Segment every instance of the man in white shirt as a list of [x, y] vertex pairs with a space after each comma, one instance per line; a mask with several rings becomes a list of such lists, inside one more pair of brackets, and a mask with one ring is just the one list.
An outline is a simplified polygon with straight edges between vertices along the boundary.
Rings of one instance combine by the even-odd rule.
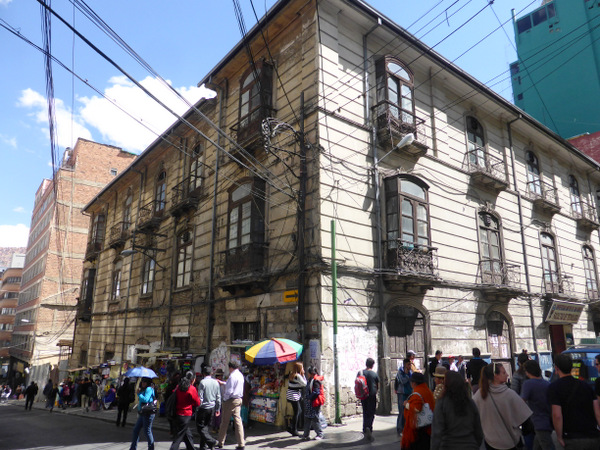
[[238, 363], [230, 362], [228, 365], [230, 374], [225, 386], [225, 391], [223, 397], [221, 425], [219, 429], [218, 442], [215, 448], [222, 448], [225, 442], [227, 431], [231, 416], [233, 415], [237, 445], [236, 449], [241, 450], [245, 448], [245, 442], [243, 425], [241, 417], [241, 411], [242, 399], [244, 391], [244, 378], [238, 367]]

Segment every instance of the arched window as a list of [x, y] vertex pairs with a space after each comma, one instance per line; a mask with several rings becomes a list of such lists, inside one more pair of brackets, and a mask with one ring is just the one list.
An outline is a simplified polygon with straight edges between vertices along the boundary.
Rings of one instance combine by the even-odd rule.
[[[376, 65], [377, 88], [378, 110], [377, 116], [387, 116], [388, 119], [399, 124], [415, 125], [414, 79], [412, 74], [405, 64], [393, 58], [386, 57], [378, 61]], [[406, 132], [414, 132], [415, 130], [409, 127], [411, 129], [405, 129]]]
[[239, 111], [238, 139], [243, 140], [260, 131], [261, 121], [271, 114], [272, 106], [272, 94], [273, 90], [272, 73], [272, 65], [263, 62], [255, 65], [249, 70], [242, 79], [240, 90]]
[[130, 228], [131, 224], [131, 216], [132, 210], [133, 196], [131, 192], [128, 192], [127, 196], [124, 203], [123, 216], [123, 230], [127, 230]]
[[561, 292], [560, 285], [559, 286], [560, 276], [558, 266], [557, 255], [554, 237], [550, 233], [543, 232], [540, 236], [542, 256], [543, 279], [545, 292], [550, 293], [557, 293]]
[[112, 278], [110, 301], [115, 302], [120, 301], [121, 285], [122, 265], [122, 261], [123, 260], [119, 259], [115, 261], [113, 269]]
[[165, 210], [166, 202], [166, 173], [163, 169], [159, 174], [157, 178], [155, 192], [155, 212], [160, 213]]
[[526, 151], [526, 157], [528, 186], [528, 190], [530, 194], [541, 196], [543, 195], [542, 187], [541, 178], [538, 160], [534, 153], [530, 151]]
[[201, 188], [202, 184], [203, 172], [204, 165], [203, 161], [204, 151], [204, 147], [203, 143], [199, 142], [194, 147], [192, 151], [192, 157], [190, 166], [189, 179], [189, 193]]
[[593, 301], [599, 301], [598, 292], [598, 287], [597, 268], [596, 268], [594, 252], [592, 247], [588, 245], [582, 246], [583, 258], [583, 262], [586, 281], [586, 288], [588, 300]]
[[189, 285], [191, 280], [192, 264], [192, 235], [191, 231], [187, 230], [178, 235], [177, 240], [177, 255], [176, 278], [176, 287], [179, 288], [184, 287]]
[[481, 268], [482, 282], [501, 285], [505, 284], [505, 271], [501, 238], [501, 230], [500, 223], [497, 217], [489, 212], [482, 210], [479, 214], [479, 232], [481, 263], [480, 261]]
[[569, 175], [568, 179], [569, 181], [569, 188], [571, 204], [571, 209], [573, 214], [577, 217], [581, 217], [583, 209], [582, 207], [581, 198], [578, 185], [577, 179], [573, 175]]
[[388, 245], [394, 247], [399, 243], [403, 246], [430, 246], [427, 186], [414, 177], [406, 177], [398, 176], [385, 179], [386, 201], [386, 220]]
[[482, 167], [486, 167], [486, 156], [484, 136], [484, 132], [483, 128], [478, 120], [471, 116], [467, 116], [466, 120], [467, 138], [469, 161], [471, 165]]

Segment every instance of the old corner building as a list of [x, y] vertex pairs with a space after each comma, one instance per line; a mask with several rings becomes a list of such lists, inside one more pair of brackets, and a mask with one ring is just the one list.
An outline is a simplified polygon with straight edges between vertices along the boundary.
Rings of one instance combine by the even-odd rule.
[[384, 385], [381, 394], [382, 411], [394, 409], [393, 379], [399, 361], [409, 348], [417, 352], [420, 364], [439, 347], [446, 354], [469, 354], [476, 345], [488, 357], [511, 368], [513, 356], [524, 348], [540, 356], [543, 368], [549, 365], [550, 354], [599, 333], [597, 263], [599, 240], [595, 193], [600, 187], [600, 166], [576, 148], [436, 53], [361, 0], [329, 1], [282, 0], [201, 81], [216, 92], [215, 98], [198, 102], [84, 208], [91, 218], [71, 367], [95, 365], [108, 361], [147, 361], [139, 355], [178, 352], [202, 357], [221, 368], [240, 346], [267, 337], [287, 337], [305, 343], [304, 362], [319, 365], [333, 394], [332, 221], [336, 230], [338, 343], [342, 414], [359, 411], [352, 389], [354, 377], [368, 356], [374, 357]]

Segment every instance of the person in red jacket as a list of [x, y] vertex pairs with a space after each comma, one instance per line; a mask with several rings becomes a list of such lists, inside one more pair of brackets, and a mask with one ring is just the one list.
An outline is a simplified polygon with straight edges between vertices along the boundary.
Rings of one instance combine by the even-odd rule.
[[175, 422], [177, 433], [169, 450], [178, 450], [181, 442], [184, 441], [187, 450], [194, 450], [194, 445], [192, 433], [189, 424], [195, 407], [198, 407], [201, 403], [196, 389], [193, 385], [195, 378], [195, 374], [189, 370], [184, 377], [182, 377], [178, 385], [171, 395], [176, 395], [176, 418]]

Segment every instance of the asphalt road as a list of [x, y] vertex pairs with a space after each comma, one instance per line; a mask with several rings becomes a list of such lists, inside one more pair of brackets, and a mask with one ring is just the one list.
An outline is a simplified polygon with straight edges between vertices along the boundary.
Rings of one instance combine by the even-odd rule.
[[[133, 424], [123, 428], [107, 422], [81, 417], [34, 409], [26, 412], [23, 407], [4, 404], [0, 404], [0, 450], [27, 450], [31, 449], [48, 450], [54, 449], [85, 450], [97, 449], [108, 450], [128, 450], [131, 441]], [[155, 430], [154, 434], [157, 450], [169, 449], [171, 442], [168, 432]], [[147, 449], [146, 436], [142, 433], [138, 449], [143, 450]], [[132, 420], [136, 416], [132, 414], [128, 420]]]

